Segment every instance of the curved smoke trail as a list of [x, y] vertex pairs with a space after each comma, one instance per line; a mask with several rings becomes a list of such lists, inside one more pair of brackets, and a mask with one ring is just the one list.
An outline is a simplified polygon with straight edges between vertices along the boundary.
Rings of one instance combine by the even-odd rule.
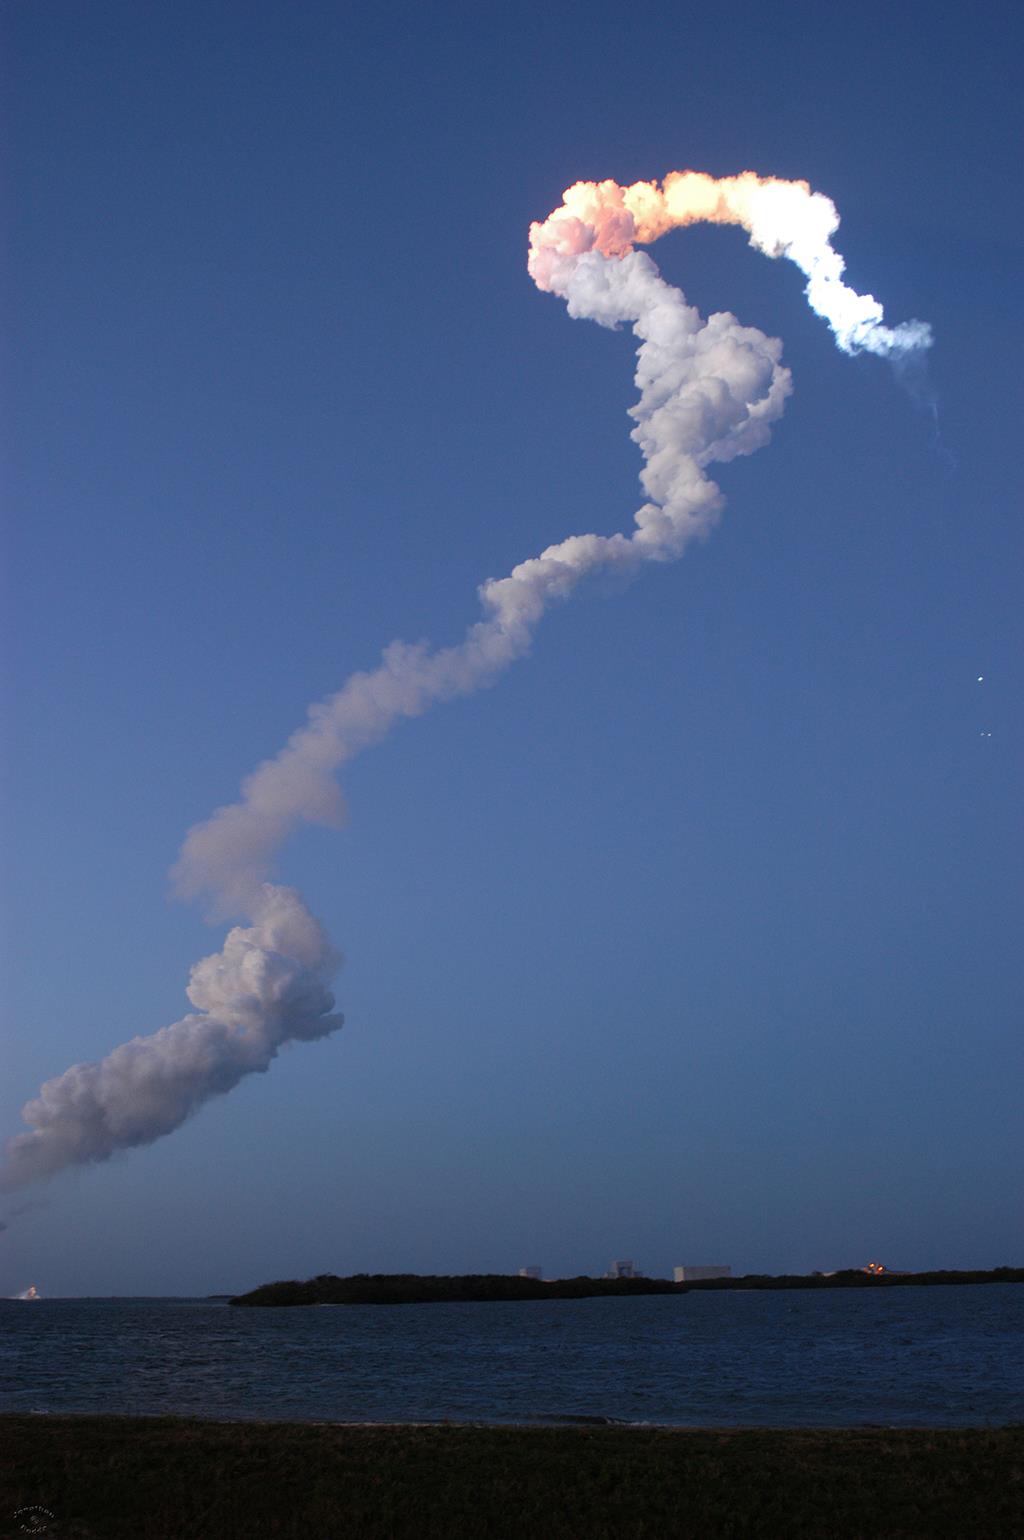
[[253, 923], [230, 930], [222, 951], [193, 966], [188, 994], [198, 1012], [48, 1082], [22, 1112], [30, 1131], [9, 1140], [0, 1184], [9, 1191], [72, 1165], [95, 1161], [169, 1133], [210, 1097], [226, 1092], [248, 1073], [265, 1070], [285, 1042], [323, 1037], [342, 1025], [327, 983], [340, 961], [296, 891], [268, 882], [275, 853], [299, 821], [337, 827], [344, 807], [335, 774], [344, 763], [387, 734], [398, 720], [479, 688], [527, 651], [544, 612], [599, 570], [632, 573], [647, 562], [671, 562], [711, 529], [724, 499], [704, 469], [764, 446], [791, 390], [790, 373], [780, 364], [781, 344], [725, 312], [703, 320], [637, 246], [698, 220], [741, 225], [758, 251], [795, 262], [807, 277], [808, 303], [828, 322], [843, 352], [867, 351], [901, 361], [919, 354], [931, 344], [930, 328], [918, 321], [887, 328], [880, 303], [843, 284], [844, 261], [830, 244], [839, 219], [833, 203], [804, 183], [760, 178], [750, 172], [717, 181], [701, 173], [682, 172], [655, 184], [576, 183], [548, 219], [531, 227], [528, 267], [536, 285], [565, 299], [570, 314], [610, 327], [631, 324], [638, 341], [633, 437], [642, 451], [644, 500], [628, 533], [571, 535], [478, 589], [483, 614], [459, 644], [439, 650], [392, 642], [373, 671], [354, 674], [337, 694], [311, 707], [307, 724], [243, 782], [241, 797], [189, 831], [173, 875], [180, 893], [205, 896], [221, 915], [242, 914]]

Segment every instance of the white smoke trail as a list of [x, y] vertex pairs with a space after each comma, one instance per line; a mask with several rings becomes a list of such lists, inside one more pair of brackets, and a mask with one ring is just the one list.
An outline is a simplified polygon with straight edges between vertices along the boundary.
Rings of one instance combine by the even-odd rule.
[[485, 582], [479, 592], [484, 615], [457, 646], [439, 650], [393, 642], [377, 670], [354, 675], [336, 695], [310, 709], [310, 718], [275, 759], [266, 762], [244, 781], [242, 801], [221, 809], [189, 833], [174, 875], [183, 894], [208, 893], [222, 910], [246, 909], [250, 893], [266, 880], [272, 855], [298, 819], [336, 826], [342, 812], [335, 771], [357, 753], [386, 734], [398, 718], [418, 715], [435, 702], [475, 690], [527, 650], [539, 620], [554, 600], [566, 598], [585, 577], [604, 567], [630, 572], [644, 562], [675, 560], [692, 538], [706, 534], [722, 501], [718, 488], [704, 475], [703, 465], [751, 452], [768, 440], [768, 424], [778, 416], [791, 387], [789, 373], [779, 365], [780, 343], [722, 313], [705, 323], [642, 252], [612, 259], [592, 250], [563, 261], [557, 281], [572, 313], [612, 326], [631, 321], [640, 340], [636, 379], [641, 391], [633, 434], [646, 460], [641, 480], [650, 500], [638, 510], [632, 535], [573, 535], [517, 566], [506, 578]]
[[245, 1074], [266, 1069], [283, 1042], [321, 1037], [340, 1026], [326, 982], [338, 960], [296, 892], [267, 882], [274, 854], [299, 821], [337, 827], [344, 811], [335, 772], [400, 720], [483, 686], [526, 651], [546, 610], [599, 570], [632, 573], [645, 563], [673, 561], [714, 525], [723, 497], [704, 469], [765, 445], [792, 386], [777, 342], [725, 312], [703, 320], [635, 245], [697, 220], [741, 224], [758, 250], [792, 259], [807, 274], [809, 303], [828, 321], [842, 350], [905, 356], [930, 345], [930, 331], [919, 322], [888, 329], [880, 304], [842, 284], [843, 261], [829, 243], [839, 219], [831, 202], [805, 185], [744, 175], [716, 182], [699, 173], [674, 173], [662, 184], [578, 183], [548, 220], [532, 226], [529, 269], [537, 285], [565, 298], [570, 313], [612, 328], [629, 323], [638, 339], [633, 438], [642, 450], [644, 500], [628, 533], [571, 535], [478, 590], [483, 614], [456, 646], [436, 650], [394, 642], [375, 670], [354, 674], [337, 694], [310, 708], [308, 723], [244, 781], [241, 798], [189, 831], [173, 875], [181, 894], [206, 895], [221, 914], [244, 913], [255, 924], [231, 930], [222, 952], [195, 965], [188, 993], [200, 1013], [116, 1049], [98, 1064], [73, 1065], [22, 1110], [31, 1131], [9, 1141], [1, 1184], [8, 1189], [169, 1133], [209, 1097], [229, 1090]]
[[71, 1165], [106, 1159], [117, 1150], [146, 1144], [174, 1130], [209, 1097], [227, 1092], [245, 1075], [266, 1070], [284, 1042], [316, 1040], [341, 1026], [343, 1017], [331, 1013], [335, 1002], [326, 982], [338, 965], [338, 957], [294, 890], [268, 884], [254, 902], [255, 925], [231, 929], [221, 951], [194, 965], [187, 994], [198, 1011], [147, 1036], [122, 1044], [98, 1063], [77, 1064], [43, 1086], [39, 1096], [24, 1107], [23, 1118], [32, 1130], [8, 1140], [1, 1186], [10, 1192]]
[[737, 224], [749, 232], [751, 246], [772, 258], [783, 256], [795, 263], [808, 279], [806, 292], [811, 308], [828, 323], [841, 349], [849, 354], [865, 351], [896, 359], [925, 350], [932, 344], [929, 324], [911, 320], [895, 328], [885, 327], [883, 307], [872, 295], [860, 295], [842, 281], [846, 263], [830, 242], [841, 221], [833, 202], [804, 182], [759, 177], [751, 172], [716, 180], [703, 172], [670, 172], [661, 185], [643, 181], [624, 188], [613, 181], [575, 183], [564, 195], [562, 207], [531, 229], [530, 271], [539, 287], [557, 289], [561, 259], [594, 248], [610, 256], [624, 256], [637, 244], [647, 244], [672, 229], [700, 222]]

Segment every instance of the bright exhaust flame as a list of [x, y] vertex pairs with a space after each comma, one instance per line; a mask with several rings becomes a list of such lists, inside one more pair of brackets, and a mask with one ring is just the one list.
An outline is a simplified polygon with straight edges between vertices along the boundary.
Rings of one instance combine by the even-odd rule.
[[744, 174], [719, 180], [689, 170], [623, 188], [613, 181], [575, 183], [555, 212], [530, 228], [529, 270], [539, 288], [564, 297], [570, 314], [613, 328], [629, 324], [638, 340], [633, 438], [642, 452], [644, 501], [623, 533], [570, 535], [478, 589], [482, 613], [458, 644], [441, 649], [391, 642], [377, 667], [351, 676], [338, 693], [310, 708], [307, 720], [279, 753], [244, 779], [241, 797], [189, 831], [173, 876], [182, 895], [205, 895], [216, 912], [251, 922], [231, 929], [221, 951], [194, 965], [188, 992], [196, 1011], [169, 1026], [121, 1045], [97, 1063], [74, 1064], [22, 1109], [29, 1130], [8, 1141], [0, 1186], [9, 1190], [169, 1134], [210, 1098], [228, 1091], [244, 1076], [265, 1071], [284, 1044], [321, 1038], [341, 1026], [328, 983], [340, 960], [298, 893], [268, 882], [278, 849], [301, 821], [336, 828], [344, 818], [336, 771], [404, 719], [487, 685], [528, 650], [545, 611], [600, 571], [634, 574], [647, 564], [673, 561], [715, 524], [724, 499], [705, 469], [765, 446], [792, 387], [778, 342], [723, 311], [704, 321], [637, 246], [698, 220], [741, 225], [758, 251], [787, 257], [805, 272], [810, 306], [829, 323], [841, 349], [905, 359], [930, 345], [930, 328], [916, 321], [889, 329], [876, 299], [859, 295], [843, 282], [844, 261], [829, 242], [839, 223], [834, 204], [806, 184]]

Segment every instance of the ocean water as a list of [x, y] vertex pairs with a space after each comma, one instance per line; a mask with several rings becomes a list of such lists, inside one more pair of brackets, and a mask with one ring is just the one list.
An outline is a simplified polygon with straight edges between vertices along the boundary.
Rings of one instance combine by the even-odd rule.
[[546, 1302], [242, 1309], [199, 1299], [93, 1299], [0, 1301], [0, 1411], [195, 1415], [207, 1417], [358, 1421], [568, 1422], [591, 1419], [654, 1424], [740, 1426], [980, 1426], [1024, 1422], [1024, 1285], [690, 1294], [679, 1296]]

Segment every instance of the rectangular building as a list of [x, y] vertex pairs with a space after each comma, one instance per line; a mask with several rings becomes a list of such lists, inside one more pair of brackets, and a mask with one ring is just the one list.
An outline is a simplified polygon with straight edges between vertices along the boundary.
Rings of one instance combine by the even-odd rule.
[[674, 1267], [674, 1282], [679, 1283], [690, 1282], [731, 1277], [731, 1267], [710, 1265], [696, 1266], [683, 1265]]

